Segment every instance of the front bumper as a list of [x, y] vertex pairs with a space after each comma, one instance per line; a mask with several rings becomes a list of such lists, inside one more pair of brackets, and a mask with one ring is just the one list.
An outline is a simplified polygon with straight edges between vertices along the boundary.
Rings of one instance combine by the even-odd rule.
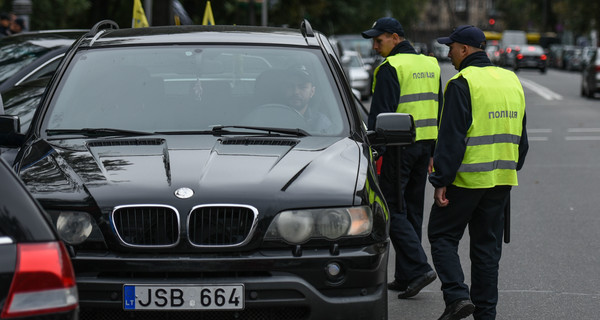
[[[171, 316], [181, 319], [203, 319], [202, 314], [209, 319], [268, 319], [291, 320], [314, 319], [387, 319], [387, 275], [388, 243], [359, 248], [341, 249], [338, 255], [332, 255], [328, 249], [304, 250], [303, 256], [294, 256], [291, 251], [277, 250], [262, 251], [250, 255], [233, 257], [215, 256], [210, 257], [178, 256], [153, 256], [135, 257], [126, 255], [96, 257], [81, 254], [72, 260], [75, 267], [82, 315], [81, 319], [102, 319], [106, 315], [110, 315], [110, 319], [152, 318], [161, 319]], [[148, 284], [169, 286], [178, 285], [219, 285], [244, 284], [245, 309], [241, 311], [123, 311], [123, 284]], [[342, 266], [343, 277], [332, 281], [324, 270], [329, 262], [335, 262]]]

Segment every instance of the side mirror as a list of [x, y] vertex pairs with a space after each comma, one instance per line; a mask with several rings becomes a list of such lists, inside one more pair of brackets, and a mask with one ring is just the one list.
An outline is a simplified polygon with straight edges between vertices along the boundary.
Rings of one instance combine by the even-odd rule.
[[376, 120], [375, 131], [370, 131], [367, 133], [369, 141], [371, 145], [406, 145], [414, 143], [416, 134], [415, 133], [414, 121], [412, 115], [405, 113], [382, 113], [378, 115]]
[[24, 140], [24, 135], [20, 134], [20, 120], [18, 116], [10, 115], [0, 115], [0, 146], [4, 147], [13, 148], [20, 147]]

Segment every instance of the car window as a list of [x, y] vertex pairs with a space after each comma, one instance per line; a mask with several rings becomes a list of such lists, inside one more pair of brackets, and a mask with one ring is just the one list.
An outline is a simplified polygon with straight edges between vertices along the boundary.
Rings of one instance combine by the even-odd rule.
[[0, 83], [4, 81], [22, 68], [46, 53], [51, 50], [50, 48], [36, 45], [32, 43], [21, 43], [19, 44], [10, 44], [0, 47]]
[[16, 85], [28, 81], [36, 80], [43, 77], [51, 76], [56, 70], [62, 59], [65, 54], [60, 54], [62, 55], [57, 56], [50, 60], [49, 60], [35, 70], [19, 81]]
[[539, 46], [530, 45], [528, 46], [524, 46], [525, 49], [522, 51], [532, 54], [540, 54], [540, 55], [544, 53], [544, 50]]
[[45, 90], [45, 86], [41, 85], [44, 84], [48, 81], [44, 79], [39, 81], [44, 81], [38, 85], [32, 86], [19, 86], [11, 88], [2, 94], [2, 97], [6, 114], [19, 116], [21, 128], [20, 133], [26, 133], [31, 123], [34, 113]]
[[[313, 135], [341, 135], [347, 125], [338, 90], [319, 51], [291, 48], [231, 46], [183, 47], [172, 47], [109, 49], [92, 50], [78, 53], [70, 67], [56, 98], [51, 104], [51, 115], [46, 129], [109, 128], [133, 129], [153, 132], [158, 131], [190, 131], [207, 130], [217, 125], [263, 126], [302, 129]], [[315, 88], [309, 100], [309, 112], [300, 114], [294, 106], [300, 98], [295, 92], [298, 87], [291, 83], [299, 74], [305, 76]]]

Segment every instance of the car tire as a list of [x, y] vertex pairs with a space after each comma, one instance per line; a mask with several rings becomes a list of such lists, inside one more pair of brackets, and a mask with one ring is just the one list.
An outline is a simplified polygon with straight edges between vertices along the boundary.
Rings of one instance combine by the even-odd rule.
[[540, 71], [542, 74], [546, 73], [547, 69], [546, 71], [546, 68], [541, 68]]

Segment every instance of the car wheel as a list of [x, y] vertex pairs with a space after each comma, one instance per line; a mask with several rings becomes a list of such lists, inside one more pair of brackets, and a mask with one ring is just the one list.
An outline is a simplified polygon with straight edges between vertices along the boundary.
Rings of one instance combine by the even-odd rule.
[[546, 73], [546, 68], [540, 68], [540, 72], [543, 74]]

